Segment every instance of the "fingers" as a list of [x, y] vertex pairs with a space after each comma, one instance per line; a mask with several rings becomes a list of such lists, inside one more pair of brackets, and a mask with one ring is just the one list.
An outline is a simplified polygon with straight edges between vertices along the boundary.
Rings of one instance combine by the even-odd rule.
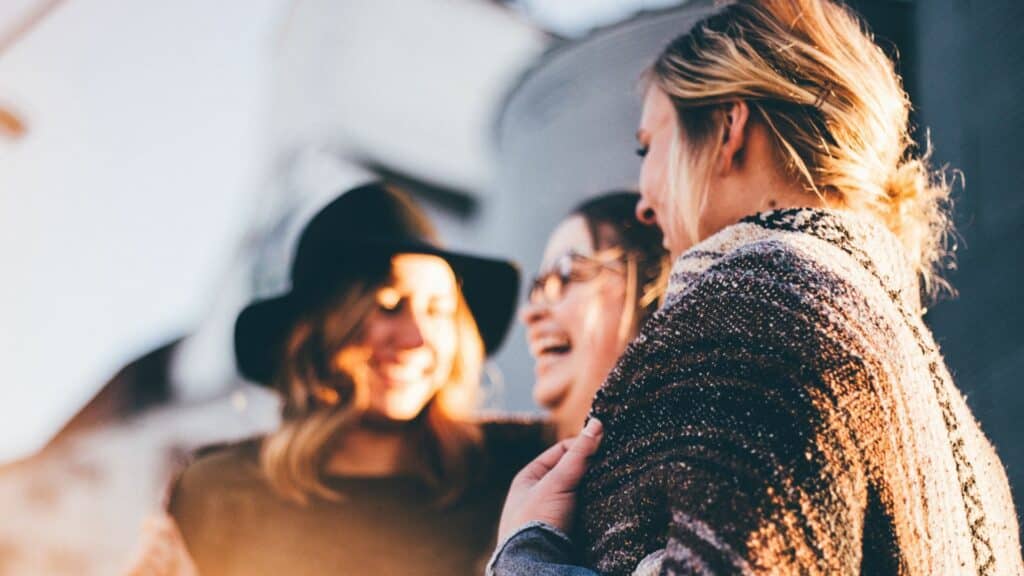
[[560, 491], [574, 491], [586, 470], [588, 458], [597, 452], [603, 433], [603, 425], [598, 419], [590, 418], [582, 433], [573, 439], [568, 449], [547, 476], [556, 485], [552, 486]]
[[558, 477], [556, 484], [559, 490], [570, 491], [575, 488], [586, 469], [587, 459], [597, 451], [603, 432], [603, 424], [595, 418], [591, 418], [580, 435], [560, 441], [541, 454], [521, 470], [514, 481], [519, 482], [535, 483], [552, 473], [557, 471]]

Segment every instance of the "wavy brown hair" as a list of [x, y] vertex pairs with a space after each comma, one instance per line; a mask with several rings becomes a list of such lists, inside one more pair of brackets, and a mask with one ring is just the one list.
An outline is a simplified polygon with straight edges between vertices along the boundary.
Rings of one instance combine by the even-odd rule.
[[[335, 500], [343, 496], [326, 484], [325, 467], [340, 438], [359, 421], [367, 406], [368, 392], [351, 373], [338, 369], [333, 359], [358, 339], [372, 310], [377, 306], [375, 293], [383, 281], [362, 279], [350, 282], [332, 298], [300, 317], [293, 325], [285, 343], [275, 385], [283, 397], [283, 422], [280, 428], [265, 438], [261, 446], [260, 462], [263, 473], [277, 493], [290, 500], [305, 503], [312, 497]], [[466, 486], [482, 437], [479, 426], [470, 420], [477, 405], [484, 348], [477, 326], [460, 291], [456, 311], [457, 349], [452, 371], [445, 383], [413, 423], [428, 463], [427, 480], [434, 488], [440, 503], [452, 501]]]
[[869, 213], [882, 220], [900, 240], [928, 296], [949, 288], [940, 272], [952, 263], [947, 248], [951, 227], [949, 215], [950, 185], [943, 172], [929, 168], [930, 147], [919, 151], [911, 137], [908, 123], [910, 103], [894, 65], [851, 9], [830, 0], [740, 0], [729, 3], [668, 45], [647, 72], [648, 82], [669, 96], [677, 113], [679, 130], [686, 136], [688, 153], [677, 155], [689, 162], [695, 179], [703, 179], [708, 163], [720, 145], [725, 123], [724, 104], [740, 99], [748, 102], [753, 120], [762, 122], [773, 136], [776, 150], [787, 171], [803, 182], [806, 190], [827, 200], [831, 204]]

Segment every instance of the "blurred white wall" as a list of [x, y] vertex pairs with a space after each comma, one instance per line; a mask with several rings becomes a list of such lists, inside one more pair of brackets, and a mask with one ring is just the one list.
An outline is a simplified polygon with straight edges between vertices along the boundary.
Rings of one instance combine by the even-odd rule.
[[442, 185], [478, 192], [486, 191], [492, 172], [492, 130], [494, 118], [509, 86], [546, 46], [549, 39], [515, 13], [493, 3], [476, 0], [375, 0], [371, 2], [339, 2], [332, 0], [298, 0], [287, 17], [275, 59], [272, 141], [279, 158], [310, 144], [325, 144], [358, 160], [372, 160]]
[[172, 2], [126, 2], [111, 0], [67, 0], [0, 58], [0, 98], [25, 115], [30, 131], [21, 141], [0, 140], [0, 402], [0, 462], [36, 449], [126, 360], [199, 322], [217, 289], [219, 274], [226, 268], [248, 212], [247, 198], [263, 182], [270, 64], [274, 36], [285, 9], [285, 0], [183, 0]]
[[689, 0], [519, 0], [517, 3], [525, 14], [543, 28], [559, 35], [572, 38], [580, 37], [593, 30], [620, 22], [639, 12], [660, 9], [687, 2]]

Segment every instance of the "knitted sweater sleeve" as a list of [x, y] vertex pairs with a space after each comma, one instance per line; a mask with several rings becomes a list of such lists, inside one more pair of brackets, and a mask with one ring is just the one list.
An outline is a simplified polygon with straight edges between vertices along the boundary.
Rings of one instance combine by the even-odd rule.
[[738, 257], [707, 272], [679, 298], [660, 312], [626, 354], [595, 401], [594, 413], [606, 424], [601, 456], [585, 478], [583, 528], [590, 546], [588, 561], [603, 572], [629, 574], [642, 558], [663, 546], [662, 574], [857, 573], [860, 565], [860, 538], [866, 504], [865, 470], [858, 449], [858, 427], [870, 423], [871, 409], [863, 409], [870, 386], [861, 380], [864, 358], [847, 326], [837, 320], [834, 300], [797, 262], [780, 262], [762, 254], [750, 262]]

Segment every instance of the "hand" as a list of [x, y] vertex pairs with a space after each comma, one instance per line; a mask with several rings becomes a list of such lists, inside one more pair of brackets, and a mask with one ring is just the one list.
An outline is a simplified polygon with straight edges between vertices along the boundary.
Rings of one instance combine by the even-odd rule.
[[173, 518], [164, 513], [147, 519], [143, 526], [140, 551], [132, 566], [125, 572], [126, 576], [198, 576], [198, 570], [189, 554], [183, 538]]
[[503, 510], [499, 526], [499, 543], [524, 525], [533, 521], [540, 521], [566, 532], [570, 530], [576, 499], [576, 489], [587, 467], [587, 459], [597, 451], [603, 432], [602, 422], [592, 418], [580, 435], [559, 442], [547, 450], [522, 469], [513, 479]]

